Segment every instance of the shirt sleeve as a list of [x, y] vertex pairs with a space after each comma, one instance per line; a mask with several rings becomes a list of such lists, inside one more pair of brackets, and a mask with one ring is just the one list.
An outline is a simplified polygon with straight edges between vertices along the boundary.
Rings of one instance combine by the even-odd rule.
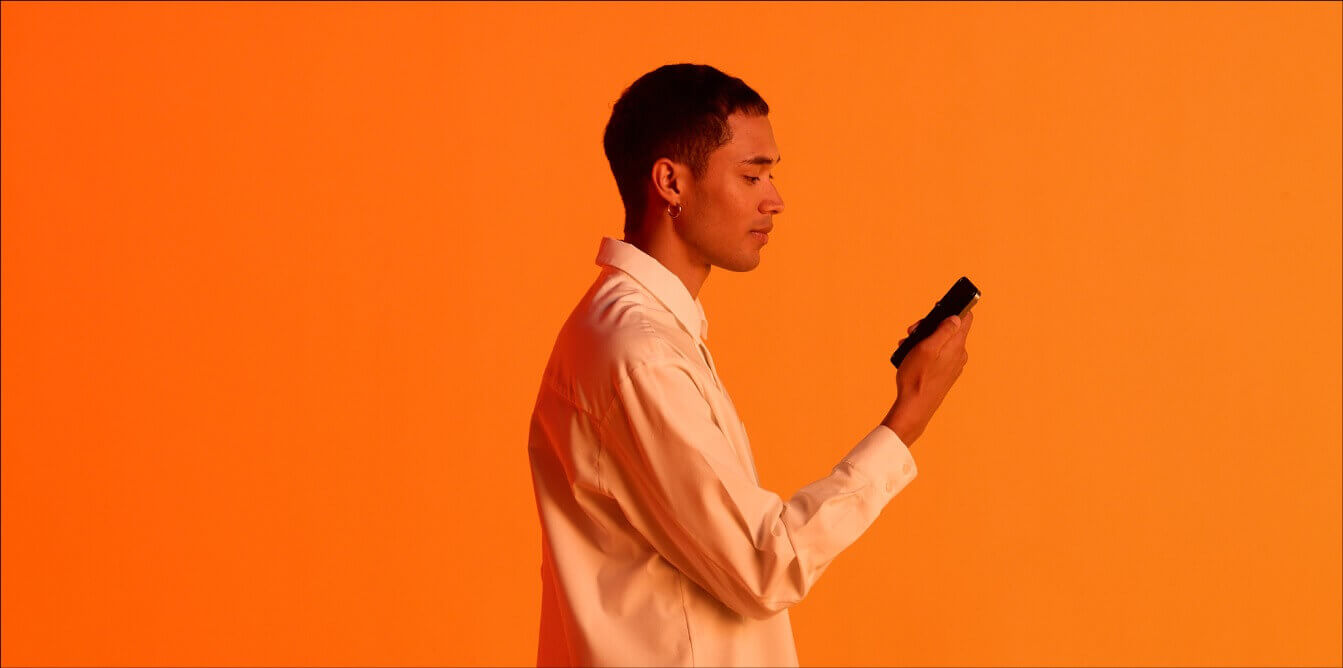
[[629, 521], [667, 561], [739, 615], [765, 619], [801, 601], [831, 562], [872, 524], [884, 506], [918, 474], [910, 450], [889, 427], [878, 425], [832, 467], [830, 474], [801, 488], [786, 502], [778, 495], [760, 487], [742, 466], [691, 371], [679, 360], [659, 360], [619, 372], [615, 377], [616, 398], [604, 423], [604, 457], [598, 480], [622, 507]]

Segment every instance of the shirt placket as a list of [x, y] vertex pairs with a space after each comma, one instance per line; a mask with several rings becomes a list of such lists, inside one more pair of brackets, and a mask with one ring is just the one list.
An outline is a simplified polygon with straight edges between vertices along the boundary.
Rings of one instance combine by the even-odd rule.
[[[696, 341], [697, 345], [709, 366], [715, 383], [724, 396], [729, 402], [731, 401], [722, 385], [721, 381], [717, 374], [716, 367], [706, 346], [700, 341]], [[753, 475], [757, 484], [759, 484], [759, 477], [755, 465], [753, 457], [749, 452], [743, 453], [741, 449], [744, 444], [732, 443], [738, 452], [738, 456], [749, 464]], [[736, 410], [734, 405], [732, 410]]]
[[721, 381], [718, 376], [712, 357], [707, 348], [702, 342], [697, 341], [697, 346], [700, 350], [710, 368], [713, 379], [720, 391], [724, 391]]

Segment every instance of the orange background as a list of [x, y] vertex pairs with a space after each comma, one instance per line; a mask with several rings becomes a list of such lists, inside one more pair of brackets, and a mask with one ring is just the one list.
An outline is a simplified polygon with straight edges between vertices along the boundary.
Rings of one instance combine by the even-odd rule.
[[822, 475], [885, 414], [896, 394], [889, 356], [906, 329], [962, 274], [982, 287], [967, 369], [913, 450], [921, 473], [791, 612], [803, 665], [1341, 665], [1341, 520], [1341, 3], [1119, 4], [3, 4], [3, 664], [333, 665], [532, 664], [540, 607], [540, 536], [525, 449], [529, 413], [555, 333], [593, 278], [600, 236], [621, 237], [622, 207], [600, 143], [612, 103], [634, 78], [667, 62], [704, 62], [741, 77], [764, 96], [784, 163], [774, 172], [787, 206], [755, 272], [712, 271], [702, 296], [711, 324], [711, 349], [749, 430], [762, 482], [785, 498]]

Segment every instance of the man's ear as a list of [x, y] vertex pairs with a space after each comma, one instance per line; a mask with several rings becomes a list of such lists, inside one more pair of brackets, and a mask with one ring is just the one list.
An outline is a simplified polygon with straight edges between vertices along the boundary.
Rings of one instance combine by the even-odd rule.
[[652, 177], [654, 189], [663, 200], [669, 202], [674, 200], [673, 194], [679, 197], [681, 190], [680, 175], [685, 174], [687, 168], [666, 158], [661, 158], [653, 164]]

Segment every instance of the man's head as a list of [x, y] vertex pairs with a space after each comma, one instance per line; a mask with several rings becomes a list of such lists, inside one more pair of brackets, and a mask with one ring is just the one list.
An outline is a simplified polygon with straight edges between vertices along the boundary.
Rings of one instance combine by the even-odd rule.
[[783, 202], [773, 182], [772, 168], [780, 157], [764, 100], [742, 81], [707, 65], [680, 64], [663, 66], [642, 76], [627, 88], [615, 104], [604, 134], [604, 148], [625, 207], [625, 235], [627, 240], [672, 234], [684, 245], [694, 261], [738, 271], [749, 271], [757, 266], [762, 242], [752, 231], [772, 227], [772, 216], [783, 211]]

